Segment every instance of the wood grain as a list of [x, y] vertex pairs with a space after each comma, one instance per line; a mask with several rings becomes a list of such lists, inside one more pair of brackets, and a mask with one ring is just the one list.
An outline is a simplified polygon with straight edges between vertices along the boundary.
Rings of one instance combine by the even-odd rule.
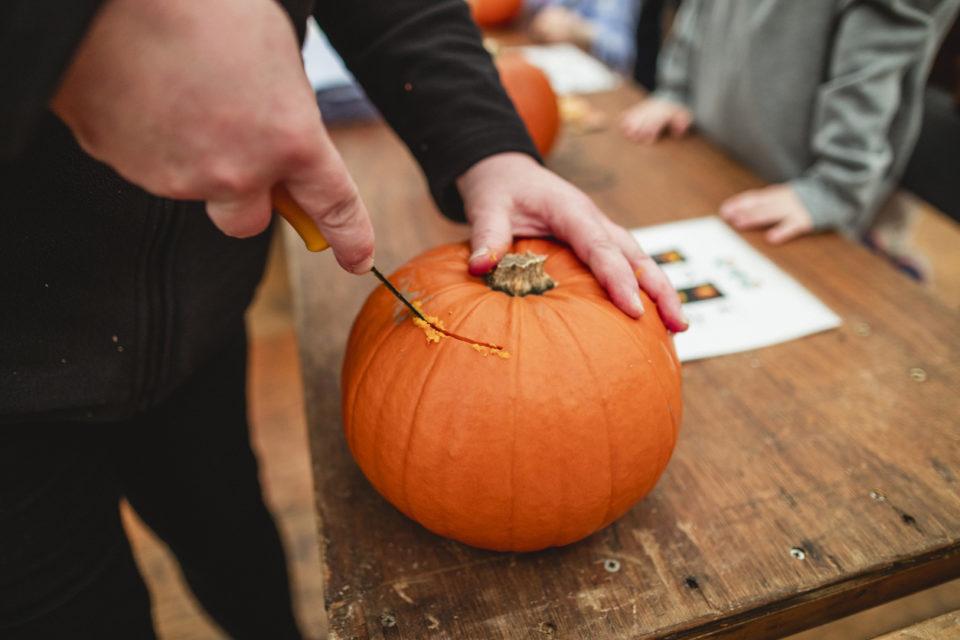
[[[690, 363], [684, 366], [685, 416], [678, 447], [657, 489], [619, 521], [578, 544], [531, 554], [503, 554], [477, 550], [433, 535], [399, 513], [372, 489], [351, 459], [340, 429], [339, 374], [348, 327], [376, 280], [340, 272], [331, 255], [289, 251], [327, 578], [326, 600], [331, 631], [337, 638], [777, 638], [960, 576], [960, 316], [856, 244], [830, 233], [771, 248], [756, 233], [744, 236], [843, 317], [840, 329], [757, 351]], [[761, 182], [699, 137], [637, 148], [609, 129], [598, 133], [562, 136], [548, 166], [586, 190], [614, 220], [629, 227], [707, 215], [726, 197]], [[429, 199], [420, 174], [399, 142], [379, 123], [334, 131], [334, 137], [362, 192], [377, 231], [377, 264], [385, 274], [428, 247], [466, 238], [469, 230], [439, 217]], [[595, 96], [591, 102], [613, 116], [638, 97], [630, 89]], [[288, 249], [300, 242], [288, 234]]]
[[960, 637], [960, 611], [954, 611], [916, 624], [909, 627], [880, 636], [875, 640], [941, 640]]

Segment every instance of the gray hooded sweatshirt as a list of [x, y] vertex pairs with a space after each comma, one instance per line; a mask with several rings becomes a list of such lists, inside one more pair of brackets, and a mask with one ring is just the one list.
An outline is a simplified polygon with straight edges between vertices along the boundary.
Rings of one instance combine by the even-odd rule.
[[875, 212], [898, 182], [918, 136], [921, 121], [923, 89], [937, 48], [957, 11], [960, 0], [683, 0], [659, 66], [657, 97], [685, 104], [693, 110], [695, 126], [771, 183], [789, 181], [819, 229], [834, 228], [858, 236], [868, 227]]

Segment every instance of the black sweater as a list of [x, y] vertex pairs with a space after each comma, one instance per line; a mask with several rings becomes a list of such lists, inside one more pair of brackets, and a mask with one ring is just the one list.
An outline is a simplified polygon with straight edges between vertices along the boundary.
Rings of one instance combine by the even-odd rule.
[[[122, 179], [111, 169], [87, 156], [46, 105], [100, 3], [96, 0], [47, 1], [7, 0], [0, 10], [0, 221], [0, 421], [67, 419], [100, 421], [126, 418], [164, 398], [215, 352], [238, 326], [262, 273], [268, 242], [267, 234], [243, 240], [226, 237], [213, 226], [200, 203], [156, 198]], [[420, 163], [435, 201], [446, 216], [462, 220], [462, 205], [453, 180], [475, 162], [499, 151], [521, 151], [536, 156], [535, 149], [503, 90], [463, 0], [352, 0], [318, 3], [314, 15], [365, 90]], [[288, 0], [283, 3], [301, 29], [310, 10], [309, 1]]]

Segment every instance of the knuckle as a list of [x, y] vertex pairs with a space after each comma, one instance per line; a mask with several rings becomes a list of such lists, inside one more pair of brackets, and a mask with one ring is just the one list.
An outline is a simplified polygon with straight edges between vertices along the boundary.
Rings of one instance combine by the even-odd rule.
[[202, 181], [205, 186], [204, 190], [215, 196], [233, 196], [251, 191], [256, 185], [255, 173], [241, 164], [228, 159], [219, 159], [207, 163], [208, 167]]
[[150, 183], [145, 185], [148, 189], [162, 196], [177, 200], [200, 200], [207, 199], [210, 195], [209, 186], [202, 173], [179, 164], [167, 165], [160, 175], [155, 189]]
[[582, 191], [576, 189], [562, 195], [562, 199], [566, 204], [574, 215], [585, 216], [589, 218], [595, 218], [602, 215], [591, 198]]
[[317, 129], [319, 125], [319, 115], [304, 109], [299, 109], [281, 119], [272, 137], [275, 142], [275, 151], [281, 163], [290, 167], [304, 166], [315, 160], [316, 151]]
[[331, 201], [324, 209], [320, 215], [326, 225], [333, 229], [342, 229], [351, 226], [360, 207], [360, 200], [359, 195], [355, 189], [343, 188], [334, 193]]
[[[197, 189], [193, 180], [187, 175], [179, 171], [173, 170], [161, 179], [160, 186], [157, 190], [159, 194], [177, 200], [189, 200], [197, 193]], [[151, 186], [148, 182], [147, 186], [149, 191]]]
[[613, 259], [616, 253], [620, 249], [608, 238], [599, 238], [590, 243], [588, 251], [587, 262], [592, 265], [598, 268], [611, 267], [613, 264]]
[[292, 170], [308, 166], [316, 160], [316, 147], [313, 142], [315, 138], [302, 132], [298, 134], [285, 136], [277, 150], [279, 164]]

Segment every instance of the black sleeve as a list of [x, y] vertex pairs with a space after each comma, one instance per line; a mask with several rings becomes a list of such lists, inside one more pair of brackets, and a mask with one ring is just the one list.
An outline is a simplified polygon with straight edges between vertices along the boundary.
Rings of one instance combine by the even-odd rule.
[[393, 129], [402, 138], [425, 173], [433, 197], [443, 214], [456, 220], [464, 220], [463, 206], [454, 180], [477, 161], [499, 152], [520, 151], [539, 159], [537, 151], [503, 87], [489, 54], [483, 47], [480, 31], [471, 19], [468, 4], [462, 0], [317, 0], [315, 15], [322, 29]]
[[0, 4], [0, 161], [10, 160], [16, 157], [27, 143], [38, 120], [44, 112], [70, 60], [103, 0], [74, 0], [67, 2], [52, 0], [3, 0]]

